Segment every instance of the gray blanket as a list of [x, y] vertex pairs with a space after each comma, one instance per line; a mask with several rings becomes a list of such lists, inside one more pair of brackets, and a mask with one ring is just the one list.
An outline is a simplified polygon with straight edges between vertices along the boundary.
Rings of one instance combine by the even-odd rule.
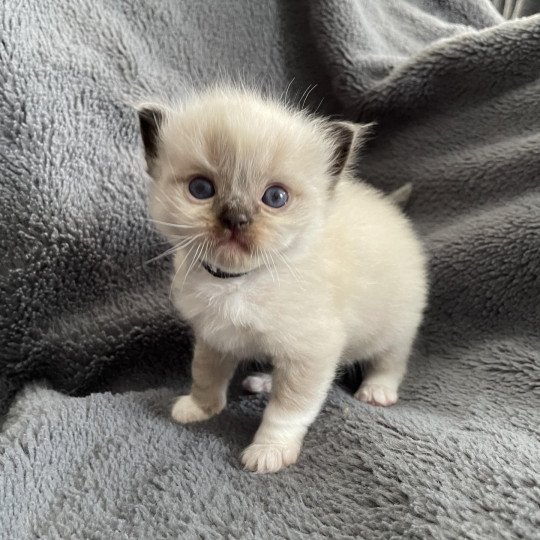
[[[488, 0], [314, 0], [254, 2], [246, 0], [146, 0], [30, 0], [23, 3], [5, 2], [0, 13], [0, 414], [6, 411], [0, 442], [0, 538], [263, 538], [278, 537], [391, 538], [539, 538], [540, 516], [540, 334], [540, 16], [505, 22]], [[242, 395], [235, 381], [227, 410], [207, 423], [186, 427], [173, 424], [167, 415], [170, 401], [189, 387], [190, 332], [175, 316], [168, 300], [169, 263], [143, 264], [165, 248], [146, 220], [146, 184], [136, 117], [129, 103], [141, 97], [181, 95], [184, 88], [226, 75], [269, 87], [322, 112], [360, 121], [377, 120], [377, 128], [358, 160], [358, 171], [367, 181], [387, 191], [412, 180], [416, 189], [408, 209], [430, 253], [432, 291], [429, 308], [397, 406], [388, 409], [374, 408], [355, 401], [346, 389], [336, 386], [308, 435], [299, 464], [274, 476], [250, 475], [239, 468], [238, 455], [257, 428], [266, 398]]]

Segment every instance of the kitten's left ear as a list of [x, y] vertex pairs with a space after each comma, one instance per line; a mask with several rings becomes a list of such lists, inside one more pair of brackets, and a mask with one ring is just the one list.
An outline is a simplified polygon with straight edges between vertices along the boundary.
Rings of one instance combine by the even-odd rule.
[[328, 126], [328, 135], [334, 141], [333, 157], [330, 169], [330, 173], [337, 179], [347, 164], [352, 152], [357, 146], [361, 139], [361, 136], [368, 131], [370, 125], [365, 125], [344, 121], [331, 121]]
[[148, 172], [152, 175], [153, 166], [158, 157], [159, 143], [159, 133], [164, 120], [165, 112], [163, 108], [158, 105], [150, 105], [144, 104], [137, 107], [137, 111], [138, 115], [141, 134], [144, 146], [146, 163], [147, 163]]

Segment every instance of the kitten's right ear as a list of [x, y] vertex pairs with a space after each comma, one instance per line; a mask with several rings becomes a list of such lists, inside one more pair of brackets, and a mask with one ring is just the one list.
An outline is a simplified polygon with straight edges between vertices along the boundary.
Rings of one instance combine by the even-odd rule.
[[148, 172], [152, 175], [153, 166], [158, 156], [159, 138], [159, 134], [164, 118], [164, 110], [157, 105], [140, 105], [137, 109], [141, 134], [145, 152], [145, 156]]
[[328, 130], [329, 134], [335, 144], [334, 153], [330, 169], [331, 174], [336, 177], [340, 175], [346, 164], [349, 158], [350, 153], [354, 146], [357, 130], [357, 126], [351, 122], [341, 121], [333, 121], [329, 123]]
[[364, 137], [375, 124], [358, 124], [346, 121], [331, 121], [328, 125], [328, 134], [334, 143], [333, 156], [330, 168], [331, 175], [334, 176], [336, 182], [344, 168], [346, 167], [354, 152], [362, 143]]

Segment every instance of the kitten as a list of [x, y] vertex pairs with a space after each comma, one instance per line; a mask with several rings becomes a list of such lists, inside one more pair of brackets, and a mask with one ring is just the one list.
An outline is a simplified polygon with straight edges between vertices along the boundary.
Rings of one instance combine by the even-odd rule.
[[[241, 454], [245, 468], [261, 473], [275, 472], [297, 461], [304, 436], [320, 410], [339, 366], [364, 359], [369, 362], [363, 382], [354, 396], [367, 403], [386, 406], [395, 403], [426, 300], [427, 287], [424, 254], [411, 226], [396, 204], [372, 188], [354, 179], [348, 168], [352, 151], [359, 146], [365, 127], [351, 123], [323, 120], [246, 90], [215, 87], [176, 107], [151, 103], [138, 108], [148, 170], [152, 178], [150, 211], [159, 229], [173, 244], [175, 274], [171, 288], [176, 308], [193, 329], [196, 339], [192, 369], [191, 394], [179, 397], [172, 409], [172, 418], [181, 423], [204, 421], [225, 408], [227, 386], [239, 362], [253, 358], [268, 359], [273, 365], [271, 397], [253, 441]], [[270, 383], [268, 376], [245, 382], [253, 390], [269, 390]]]

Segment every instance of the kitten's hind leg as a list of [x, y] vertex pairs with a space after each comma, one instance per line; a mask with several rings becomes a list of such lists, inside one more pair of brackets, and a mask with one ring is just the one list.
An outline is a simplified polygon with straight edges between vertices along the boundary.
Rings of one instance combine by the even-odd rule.
[[270, 393], [272, 389], [272, 375], [268, 373], [257, 373], [246, 377], [242, 382], [242, 387], [247, 391], [254, 394], [263, 393]]
[[373, 405], [388, 406], [395, 404], [398, 398], [398, 388], [406, 372], [408, 358], [410, 353], [410, 345], [393, 349], [374, 358], [366, 367], [364, 378], [359, 388], [354, 396], [359, 400]]

